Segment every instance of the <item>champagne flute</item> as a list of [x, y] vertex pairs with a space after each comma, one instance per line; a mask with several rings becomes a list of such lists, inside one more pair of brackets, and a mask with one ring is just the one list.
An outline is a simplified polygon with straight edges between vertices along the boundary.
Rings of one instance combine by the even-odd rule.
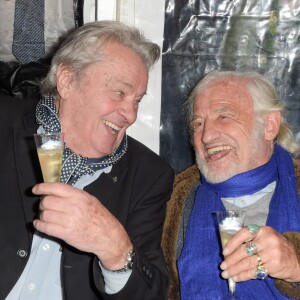
[[58, 133], [50, 133], [34, 134], [35, 141], [38, 155], [43, 177], [44, 182], [59, 182], [60, 180], [61, 171], [63, 154], [64, 145], [63, 140], [63, 133], [56, 132]]
[[[216, 212], [218, 223], [222, 247], [224, 249], [228, 241], [244, 226], [245, 212], [246, 211], [240, 210], [228, 210], [226, 211], [220, 211]], [[227, 298], [228, 299], [237, 299], [235, 295], [234, 295], [236, 287], [236, 282], [234, 282], [230, 277], [228, 280], [229, 292], [230, 292]]]

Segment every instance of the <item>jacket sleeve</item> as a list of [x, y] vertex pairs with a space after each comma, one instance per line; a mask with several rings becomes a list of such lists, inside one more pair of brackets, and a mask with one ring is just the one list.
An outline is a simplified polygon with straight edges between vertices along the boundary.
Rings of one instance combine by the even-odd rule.
[[[134, 174], [135, 179], [127, 182], [133, 182], [134, 187], [130, 190], [125, 187], [123, 193], [127, 195], [129, 190], [132, 197], [124, 226], [132, 241], [136, 255], [135, 255], [133, 271], [125, 286], [117, 293], [108, 295], [104, 291], [104, 280], [97, 264], [94, 264], [94, 276], [97, 287], [100, 291], [103, 299], [112, 300], [126, 299], [139, 300], [166, 299], [167, 292], [169, 281], [169, 277], [163, 256], [162, 250], [160, 246], [167, 202], [170, 197], [172, 189], [174, 177], [174, 171], [167, 165], [158, 163], [153, 174], [146, 174], [149, 172], [141, 171], [139, 167]], [[153, 161], [154, 165], [157, 162]]]

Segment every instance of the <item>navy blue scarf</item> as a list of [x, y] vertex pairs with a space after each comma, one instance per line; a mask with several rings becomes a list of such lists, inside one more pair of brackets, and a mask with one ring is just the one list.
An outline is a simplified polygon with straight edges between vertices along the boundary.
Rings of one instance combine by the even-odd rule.
[[[270, 205], [267, 225], [272, 227], [280, 233], [288, 231], [300, 231], [300, 203], [297, 191], [297, 184], [293, 162], [288, 152], [276, 144], [274, 154], [268, 163], [256, 169], [237, 175], [222, 183], [216, 184], [211, 184], [204, 179], [198, 189], [194, 206], [189, 220], [185, 242], [182, 253], [178, 261], [181, 295], [181, 300], [211, 300], [224, 299], [228, 293], [227, 281], [221, 277], [219, 266], [223, 259], [218, 230], [214, 215], [214, 211], [225, 210], [221, 197], [232, 197], [252, 194], [260, 190], [273, 181], [277, 183]], [[242, 300], [269, 299], [289, 299], [281, 294], [275, 287], [273, 278], [269, 277], [264, 280], [252, 280], [237, 283], [236, 292], [237, 297]]]

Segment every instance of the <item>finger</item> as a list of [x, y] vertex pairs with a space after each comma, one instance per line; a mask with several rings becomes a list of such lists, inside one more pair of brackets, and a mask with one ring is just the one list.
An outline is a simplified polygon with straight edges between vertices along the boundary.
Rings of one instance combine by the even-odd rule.
[[252, 268], [235, 275], [232, 277], [235, 282], [239, 282], [246, 281], [251, 279], [255, 279], [257, 278], [256, 274], [257, 270], [257, 266]]
[[239, 246], [244, 243], [252, 240], [255, 238], [259, 238], [262, 233], [263, 229], [263, 227], [259, 227], [261, 228], [255, 233], [255, 235], [247, 228], [249, 227], [244, 227], [235, 234], [228, 242], [226, 246], [223, 251], [223, 255], [228, 255], [230, 254], [237, 249], [238, 249]]
[[259, 248], [258, 243], [254, 243], [254, 241], [249, 241], [244, 244], [245, 246], [245, 251], [248, 256], [252, 256], [256, 254], [258, 252]]
[[48, 223], [49, 222], [44, 222], [38, 219], [37, 219], [33, 221], [33, 226], [34, 224], [35, 229], [50, 236], [57, 237], [55, 238], [63, 239], [63, 234], [65, 233], [66, 235], [66, 231], [64, 227], [58, 224]]
[[236, 276], [239, 281], [248, 280], [250, 279], [249, 275], [247, 275], [249, 272], [257, 267], [257, 261], [256, 257], [245, 257], [245, 258], [241, 260], [237, 263], [227, 268], [221, 273], [222, 277], [226, 279], [235, 277]]
[[246, 258], [239, 264], [232, 269], [228, 269], [228, 271], [223, 272], [222, 275], [225, 279], [232, 278], [235, 282], [246, 281], [252, 279], [265, 279], [265, 277], [269, 274], [268, 270], [264, 264], [262, 259], [260, 255], [254, 255], [256, 256]]
[[41, 183], [37, 184], [32, 188], [32, 192], [37, 195], [53, 195], [63, 197], [74, 191], [75, 188], [67, 184], [58, 182], [54, 182], [56, 183]]
[[39, 220], [43, 222], [44, 223], [56, 224], [61, 226], [65, 228], [70, 227], [75, 227], [76, 223], [73, 218], [69, 215], [64, 213], [51, 210], [45, 210], [40, 213]]
[[[34, 186], [33, 191], [37, 194], [45, 195], [42, 198], [42, 200], [49, 205], [51, 205], [50, 200], [54, 202], [53, 205], [62, 205], [61, 201], [65, 202], [67, 206], [68, 203], [77, 206], [91, 205], [93, 203], [100, 203], [95, 197], [82, 190], [73, 187], [63, 183], [44, 183]], [[60, 198], [62, 200], [57, 200]]]
[[[234, 265], [244, 258], [248, 256], [252, 256], [259, 252], [260, 253], [264, 252], [270, 254], [266, 257], [270, 258], [274, 257], [278, 257], [276, 253], [278, 252], [282, 240], [283, 240], [281, 236], [275, 231], [270, 227], [265, 226], [260, 228], [256, 235], [254, 236], [252, 240], [246, 242], [241, 245], [237, 249], [233, 249], [229, 254], [224, 256], [224, 263], [221, 264], [221, 268], [224, 270]], [[244, 236], [248, 237], [247, 232], [245, 234], [245, 228], [243, 228]], [[231, 240], [228, 242], [228, 248], [233, 247], [229, 243]], [[264, 260], [268, 262], [268, 259]], [[231, 238], [234, 239], [235, 237]]]
[[50, 210], [73, 213], [76, 208], [76, 206], [73, 202], [71, 198], [64, 198], [53, 196], [44, 196], [42, 200], [40, 202], [39, 207], [41, 211]]
[[[244, 260], [244, 263], [247, 263], [247, 258], [249, 258], [255, 254], [256, 254], [260, 247], [257, 243], [253, 243], [255, 242], [251, 241], [243, 244], [237, 249], [229, 255], [225, 257], [224, 261], [221, 263], [220, 267], [222, 270], [226, 270], [231, 267], [234, 266], [240, 262]], [[249, 247], [252, 247], [256, 249], [255, 252], [253, 251], [252, 255], [249, 255]]]

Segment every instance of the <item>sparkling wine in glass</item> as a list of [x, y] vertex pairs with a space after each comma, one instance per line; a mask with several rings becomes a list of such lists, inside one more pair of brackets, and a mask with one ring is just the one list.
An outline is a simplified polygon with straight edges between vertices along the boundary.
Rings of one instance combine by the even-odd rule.
[[40, 134], [34, 134], [35, 141], [38, 155], [43, 177], [44, 182], [59, 182], [61, 173], [62, 161], [64, 145], [63, 138], [63, 133], [44, 133]]
[[[216, 212], [218, 223], [222, 247], [224, 249], [228, 241], [244, 226], [245, 212], [246, 211], [240, 210], [228, 210], [226, 211], [220, 211]], [[236, 287], [236, 282], [234, 282], [230, 277], [228, 280], [229, 292], [230, 292], [228, 296], [227, 295], [227, 299], [237, 299], [234, 295]]]

